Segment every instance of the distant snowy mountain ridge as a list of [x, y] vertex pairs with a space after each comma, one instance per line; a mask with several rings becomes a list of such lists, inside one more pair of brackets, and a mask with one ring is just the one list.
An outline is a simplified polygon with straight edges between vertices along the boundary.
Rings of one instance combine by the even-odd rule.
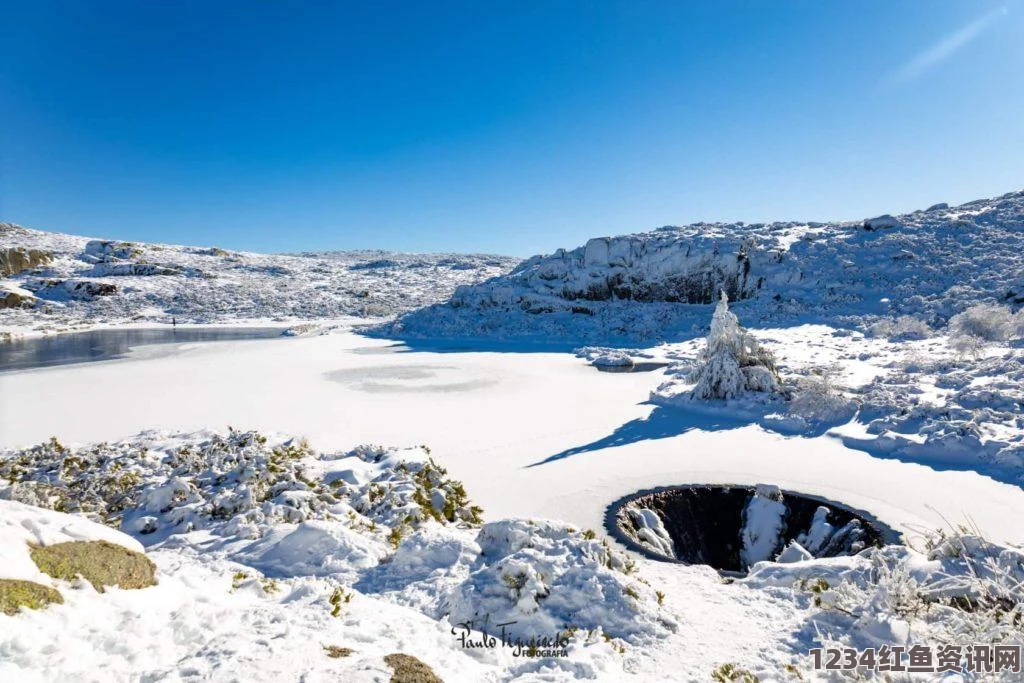
[[243, 320], [320, 320], [347, 316], [386, 317], [445, 299], [459, 285], [479, 281], [509, 270], [519, 259], [501, 256], [449, 254], [404, 254], [379, 251], [334, 252], [275, 255], [230, 251], [214, 247], [193, 247], [94, 239], [28, 229], [7, 223], [0, 224], [0, 327], [54, 331], [74, 326], [134, 322], [223, 322]]

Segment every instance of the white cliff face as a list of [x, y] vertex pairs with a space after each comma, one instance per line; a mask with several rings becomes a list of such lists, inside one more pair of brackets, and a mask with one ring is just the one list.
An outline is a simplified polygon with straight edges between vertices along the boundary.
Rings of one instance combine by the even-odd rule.
[[459, 287], [448, 302], [410, 313], [388, 328], [389, 333], [410, 336], [542, 337], [581, 340], [648, 340], [683, 335], [706, 324], [707, 310], [683, 304], [712, 304], [722, 291], [742, 308], [745, 321], [757, 326], [798, 321], [868, 324], [879, 317], [916, 316], [934, 326], [981, 300], [1018, 305], [1024, 301], [1024, 191], [952, 207], [939, 204], [925, 211], [844, 223], [782, 222], [766, 224], [697, 224], [681, 227], [665, 227], [647, 233], [590, 239], [584, 246], [527, 259], [511, 272], [481, 283]]
[[[513, 272], [508, 279], [539, 294], [550, 294], [572, 301], [633, 300], [643, 302], [709, 303], [716, 299], [723, 288], [732, 299], [747, 298], [757, 290], [758, 283], [749, 279], [750, 265], [749, 255], [754, 252], [754, 243], [748, 240], [709, 240], [696, 236], [691, 240], [680, 240], [674, 232], [658, 231], [649, 235], [591, 239], [581, 248], [568, 252], [561, 250], [551, 257], [534, 257]], [[456, 294], [471, 300], [475, 289], [469, 286]], [[763, 260], [764, 254], [757, 253], [758, 260]]]

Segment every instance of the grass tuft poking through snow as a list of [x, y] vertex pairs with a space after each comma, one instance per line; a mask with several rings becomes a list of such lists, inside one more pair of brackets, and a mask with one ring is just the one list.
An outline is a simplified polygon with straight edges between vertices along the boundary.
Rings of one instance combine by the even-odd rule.
[[711, 680], [717, 683], [759, 683], [760, 679], [750, 671], [732, 663], [724, 663], [711, 672]]
[[395, 653], [384, 656], [385, 663], [393, 670], [390, 683], [443, 683], [442, 679], [437, 676], [429, 666], [417, 658], [407, 654]]
[[324, 648], [326, 655], [331, 658], [338, 659], [348, 657], [356, 651], [351, 648], [333, 645], [325, 645]]

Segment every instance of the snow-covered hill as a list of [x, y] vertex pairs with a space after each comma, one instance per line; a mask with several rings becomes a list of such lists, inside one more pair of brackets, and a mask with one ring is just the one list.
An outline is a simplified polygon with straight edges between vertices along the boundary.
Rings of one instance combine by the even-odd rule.
[[743, 320], [753, 326], [783, 326], [797, 321], [859, 326], [910, 315], [934, 327], [971, 305], [987, 301], [1018, 307], [1024, 302], [1024, 191], [950, 207], [944, 204], [900, 216], [883, 216], [859, 222], [830, 223], [792, 222], [761, 224], [700, 223], [682, 227], [666, 227], [647, 233], [590, 239], [584, 246], [530, 258], [509, 273], [478, 284], [459, 287], [449, 301], [407, 314], [385, 328], [387, 333], [413, 337], [526, 337], [635, 342], [693, 336], [694, 327], [707, 325], [708, 306], [724, 289]]
[[361, 251], [267, 255], [208, 248], [101, 240], [39, 231], [0, 222], [0, 274], [0, 326], [9, 330], [55, 331], [73, 326], [172, 321], [202, 323], [244, 320], [285, 321], [338, 318], [343, 316], [386, 317], [445, 299], [459, 285], [473, 283], [509, 270], [519, 259], [491, 255], [402, 254], [379, 251]]

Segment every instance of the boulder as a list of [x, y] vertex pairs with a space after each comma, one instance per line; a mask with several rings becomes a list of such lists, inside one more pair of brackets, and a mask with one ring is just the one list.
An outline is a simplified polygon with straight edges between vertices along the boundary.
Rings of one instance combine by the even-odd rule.
[[117, 286], [110, 283], [88, 280], [68, 280], [64, 282], [64, 287], [71, 296], [81, 299], [91, 299], [102, 296], [108, 296], [117, 292]]
[[54, 588], [31, 581], [0, 578], [0, 612], [9, 615], [16, 615], [22, 608], [33, 609], [41, 609], [52, 603], [63, 604], [63, 596]]
[[0, 248], [0, 277], [6, 277], [50, 263], [53, 259], [52, 254], [46, 251], [21, 247]]
[[863, 229], [870, 231], [885, 229], [895, 228], [900, 226], [899, 220], [890, 215], [886, 214], [874, 218], [866, 219], [863, 224]]
[[73, 580], [79, 576], [90, 582], [98, 592], [104, 592], [106, 586], [114, 586], [124, 589], [139, 589], [155, 585], [156, 566], [144, 553], [104, 540], [77, 540], [48, 545], [30, 545], [29, 555], [41, 572], [58, 579]]
[[609, 240], [606, 238], [592, 238], [586, 244], [584, 250], [584, 264], [587, 266], [605, 266], [608, 264], [609, 252]]
[[89, 274], [95, 277], [147, 276], [164, 275], [181, 275], [182, 271], [176, 268], [159, 264], [124, 262], [102, 262], [95, 265]]
[[108, 261], [116, 259], [133, 259], [142, 255], [142, 251], [138, 246], [128, 242], [105, 240], [92, 240], [87, 243], [85, 247], [85, 255], [96, 261]]
[[35, 296], [30, 292], [19, 287], [9, 284], [0, 285], [0, 309], [9, 308], [28, 308], [34, 306], [37, 300]]

